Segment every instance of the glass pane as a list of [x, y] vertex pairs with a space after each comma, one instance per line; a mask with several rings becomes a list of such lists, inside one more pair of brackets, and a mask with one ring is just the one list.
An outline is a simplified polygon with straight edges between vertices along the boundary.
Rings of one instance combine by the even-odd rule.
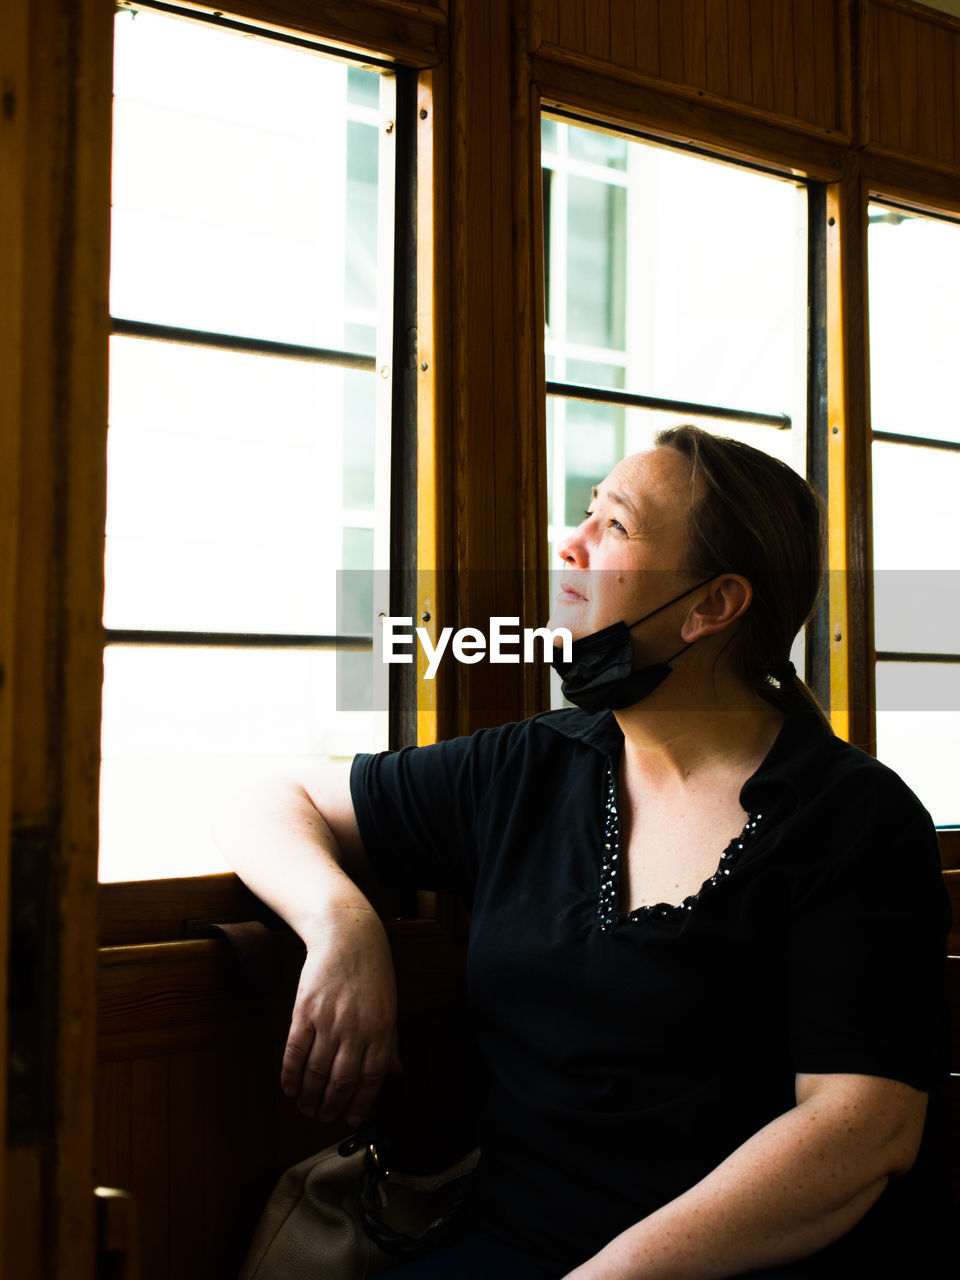
[[[114, 183], [111, 307], [114, 315], [165, 324], [336, 348], [344, 346], [344, 305], [375, 310], [378, 126], [350, 118], [369, 110], [348, 103], [348, 67], [304, 50], [142, 10], [121, 12], [116, 19]], [[350, 100], [355, 102], [361, 76], [367, 101], [380, 81], [375, 73], [350, 70]]]
[[624, 367], [571, 358], [566, 361], [566, 381], [583, 386], [593, 386], [611, 389], [624, 389], [625, 373]]
[[623, 188], [587, 178], [571, 177], [568, 184], [567, 267], [567, 300], [566, 333], [570, 341], [597, 347], [623, 349], [625, 335], [625, 302], [624, 221], [626, 194]]
[[571, 528], [579, 524], [590, 501], [592, 488], [623, 457], [624, 424], [625, 410], [619, 407], [579, 401], [567, 401], [565, 407], [565, 486], [564, 523]]
[[212, 836], [222, 818], [210, 800], [231, 784], [296, 767], [305, 760], [348, 759], [358, 750], [378, 750], [387, 746], [387, 712], [338, 711], [334, 653], [110, 647], [105, 652], [101, 790], [101, 880], [204, 874], [226, 870]]
[[[285, 45], [141, 10], [117, 14], [112, 310], [120, 317], [370, 353], [390, 346], [379, 303], [393, 294], [378, 257], [381, 210], [390, 211], [392, 200], [377, 201], [384, 134], [379, 127], [382, 75]], [[365, 635], [373, 630], [375, 566], [387, 567], [389, 505], [388, 389], [376, 373], [120, 337], [112, 339], [105, 625], [120, 630], [333, 634], [347, 621]], [[372, 653], [109, 645], [105, 657], [100, 877], [112, 880], [224, 870], [212, 839], [211, 794], [223, 794], [223, 782], [387, 746], [386, 701]], [[340, 569], [363, 570], [347, 577], [364, 592], [341, 590]]]
[[569, 127], [569, 156], [588, 162], [624, 171], [627, 166], [627, 140], [602, 131], [576, 127]]
[[347, 205], [349, 212], [346, 231], [346, 306], [373, 312], [377, 304], [377, 223], [379, 132], [378, 126], [352, 121], [347, 123]]
[[351, 104], [367, 108], [373, 111], [377, 111], [379, 107], [379, 78], [378, 74], [359, 67], [348, 67], [347, 72], [348, 100]]
[[873, 429], [960, 442], [960, 404], [956, 366], [960, 340], [960, 225], [924, 216], [907, 215], [876, 204], [869, 208], [869, 311], [871, 371], [871, 412]]
[[805, 474], [804, 438], [794, 431], [716, 419], [679, 417], [675, 413], [610, 406], [558, 397], [547, 397], [547, 415], [551, 526], [550, 531], [551, 568], [557, 543], [581, 521], [593, 487], [626, 455], [654, 447], [656, 433], [685, 421], [718, 435], [736, 439], [769, 453]]
[[957, 787], [956, 763], [960, 755], [960, 664], [925, 664], [879, 663], [877, 667], [877, 742], [879, 758], [900, 774], [929, 810], [938, 826], [960, 824], [960, 792]]
[[960, 489], [960, 454], [915, 446], [878, 442], [873, 445], [873, 478], [876, 648], [883, 651], [960, 653], [960, 509], [955, 498]]
[[[556, 358], [603, 360], [602, 351], [625, 352], [627, 389], [663, 398], [788, 415], [798, 425], [805, 418], [807, 209], [805, 188], [790, 181], [664, 147], [620, 138], [551, 121], [545, 141], [555, 136], [546, 233], [551, 349]], [[586, 176], [578, 155], [595, 155], [601, 145], [626, 158], [623, 169]], [[566, 381], [564, 367], [555, 376]]]
[[329, 581], [347, 553], [344, 527], [369, 510], [372, 548], [374, 474], [388, 462], [376, 455], [374, 373], [132, 339], [112, 339], [106, 561], [105, 625], [112, 628], [257, 632], [333, 633], [337, 618]]

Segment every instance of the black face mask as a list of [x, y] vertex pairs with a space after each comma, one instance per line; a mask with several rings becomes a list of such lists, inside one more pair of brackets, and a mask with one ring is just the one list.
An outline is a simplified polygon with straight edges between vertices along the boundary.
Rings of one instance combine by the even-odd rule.
[[632, 624], [619, 621], [586, 636], [572, 641], [570, 662], [562, 660], [562, 648], [556, 648], [550, 663], [561, 677], [563, 696], [590, 715], [604, 709], [617, 710], [634, 704], [645, 698], [663, 682], [672, 669], [669, 663], [691, 646], [685, 645], [665, 661], [633, 670], [633, 647], [629, 631], [698, 589], [712, 579], [707, 579], [674, 597]]

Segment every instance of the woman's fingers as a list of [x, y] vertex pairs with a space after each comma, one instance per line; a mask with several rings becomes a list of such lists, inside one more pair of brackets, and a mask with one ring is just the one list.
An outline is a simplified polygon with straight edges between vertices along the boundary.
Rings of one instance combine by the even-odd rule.
[[354, 1092], [345, 1109], [347, 1122], [354, 1127], [359, 1126], [369, 1115], [387, 1073], [399, 1070], [399, 1061], [396, 1048], [395, 1033], [387, 1043], [374, 1049], [368, 1049], [361, 1065], [359, 1077]]
[[302, 1021], [295, 1016], [285, 1049], [281, 1071], [281, 1085], [286, 1095], [295, 1099], [304, 1114], [329, 1122], [346, 1113], [348, 1122], [355, 1126], [367, 1117], [387, 1073], [400, 1071], [395, 1032], [392, 1028], [374, 1033], [358, 1029], [350, 1034], [323, 1029], [312, 1023]]
[[292, 1098], [299, 1099], [302, 1091], [304, 1074], [315, 1039], [315, 1031], [310, 1023], [293, 1020], [284, 1051], [281, 1069], [281, 1086], [285, 1094]]
[[369, 1112], [386, 1072], [398, 1069], [395, 1028], [396, 992], [389, 946], [378, 918], [370, 911], [339, 918], [330, 929], [319, 931], [308, 947], [281, 1070], [281, 1084], [287, 1095], [296, 1098], [302, 1112], [328, 1122], [346, 1113], [351, 1123], [359, 1123]]

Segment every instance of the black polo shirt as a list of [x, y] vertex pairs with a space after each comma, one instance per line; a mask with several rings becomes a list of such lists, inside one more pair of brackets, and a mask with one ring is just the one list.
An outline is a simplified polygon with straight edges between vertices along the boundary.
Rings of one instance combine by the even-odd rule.
[[356, 758], [350, 779], [365, 852], [383, 883], [454, 892], [472, 911], [468, 982], [475, 1033], [489, 1071], [489, 1092], [473, 1215], [486, 1230], [541, 1258], [568, 1268], [595, 1252], [613, 1236], [690, 1187], [766, 1123], [794, 1105], [796, 1073], [861, 1073], [889, 1077], [927, 1091], [942, 1072], [944, 942], [949, 916], [932, 821], [912, 792], [887, 767], [838, 739], [809, 711], [789, 716], [768, 756], [740, 792], [751, 821], [741, 838], [717, 850], [718, 873], [684, 904], [619, 914], [609, 799], [623, 738], [613, 715], [563, 710], [436, 745]]

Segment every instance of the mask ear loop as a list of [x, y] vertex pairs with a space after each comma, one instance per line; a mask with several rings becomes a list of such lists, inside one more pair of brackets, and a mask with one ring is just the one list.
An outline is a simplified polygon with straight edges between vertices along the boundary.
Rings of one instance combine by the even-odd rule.
[[[685, 590], [631, 624], [626, 624], [628, 630], [631, 630], [641, 623], [658, 614], [675, 603], [712, 581], [718, 575], [713, 575], [712, 577], [704, 580]], [[677, 652], [681, 654], [684, 650], [682, 649]]]
[[664, 665], [668, 665], [674, 661], [678, 657], [691, 648], [695, 641], [691, 641], [684, 645], [674, 654], [670, 657], [666, 659]]

